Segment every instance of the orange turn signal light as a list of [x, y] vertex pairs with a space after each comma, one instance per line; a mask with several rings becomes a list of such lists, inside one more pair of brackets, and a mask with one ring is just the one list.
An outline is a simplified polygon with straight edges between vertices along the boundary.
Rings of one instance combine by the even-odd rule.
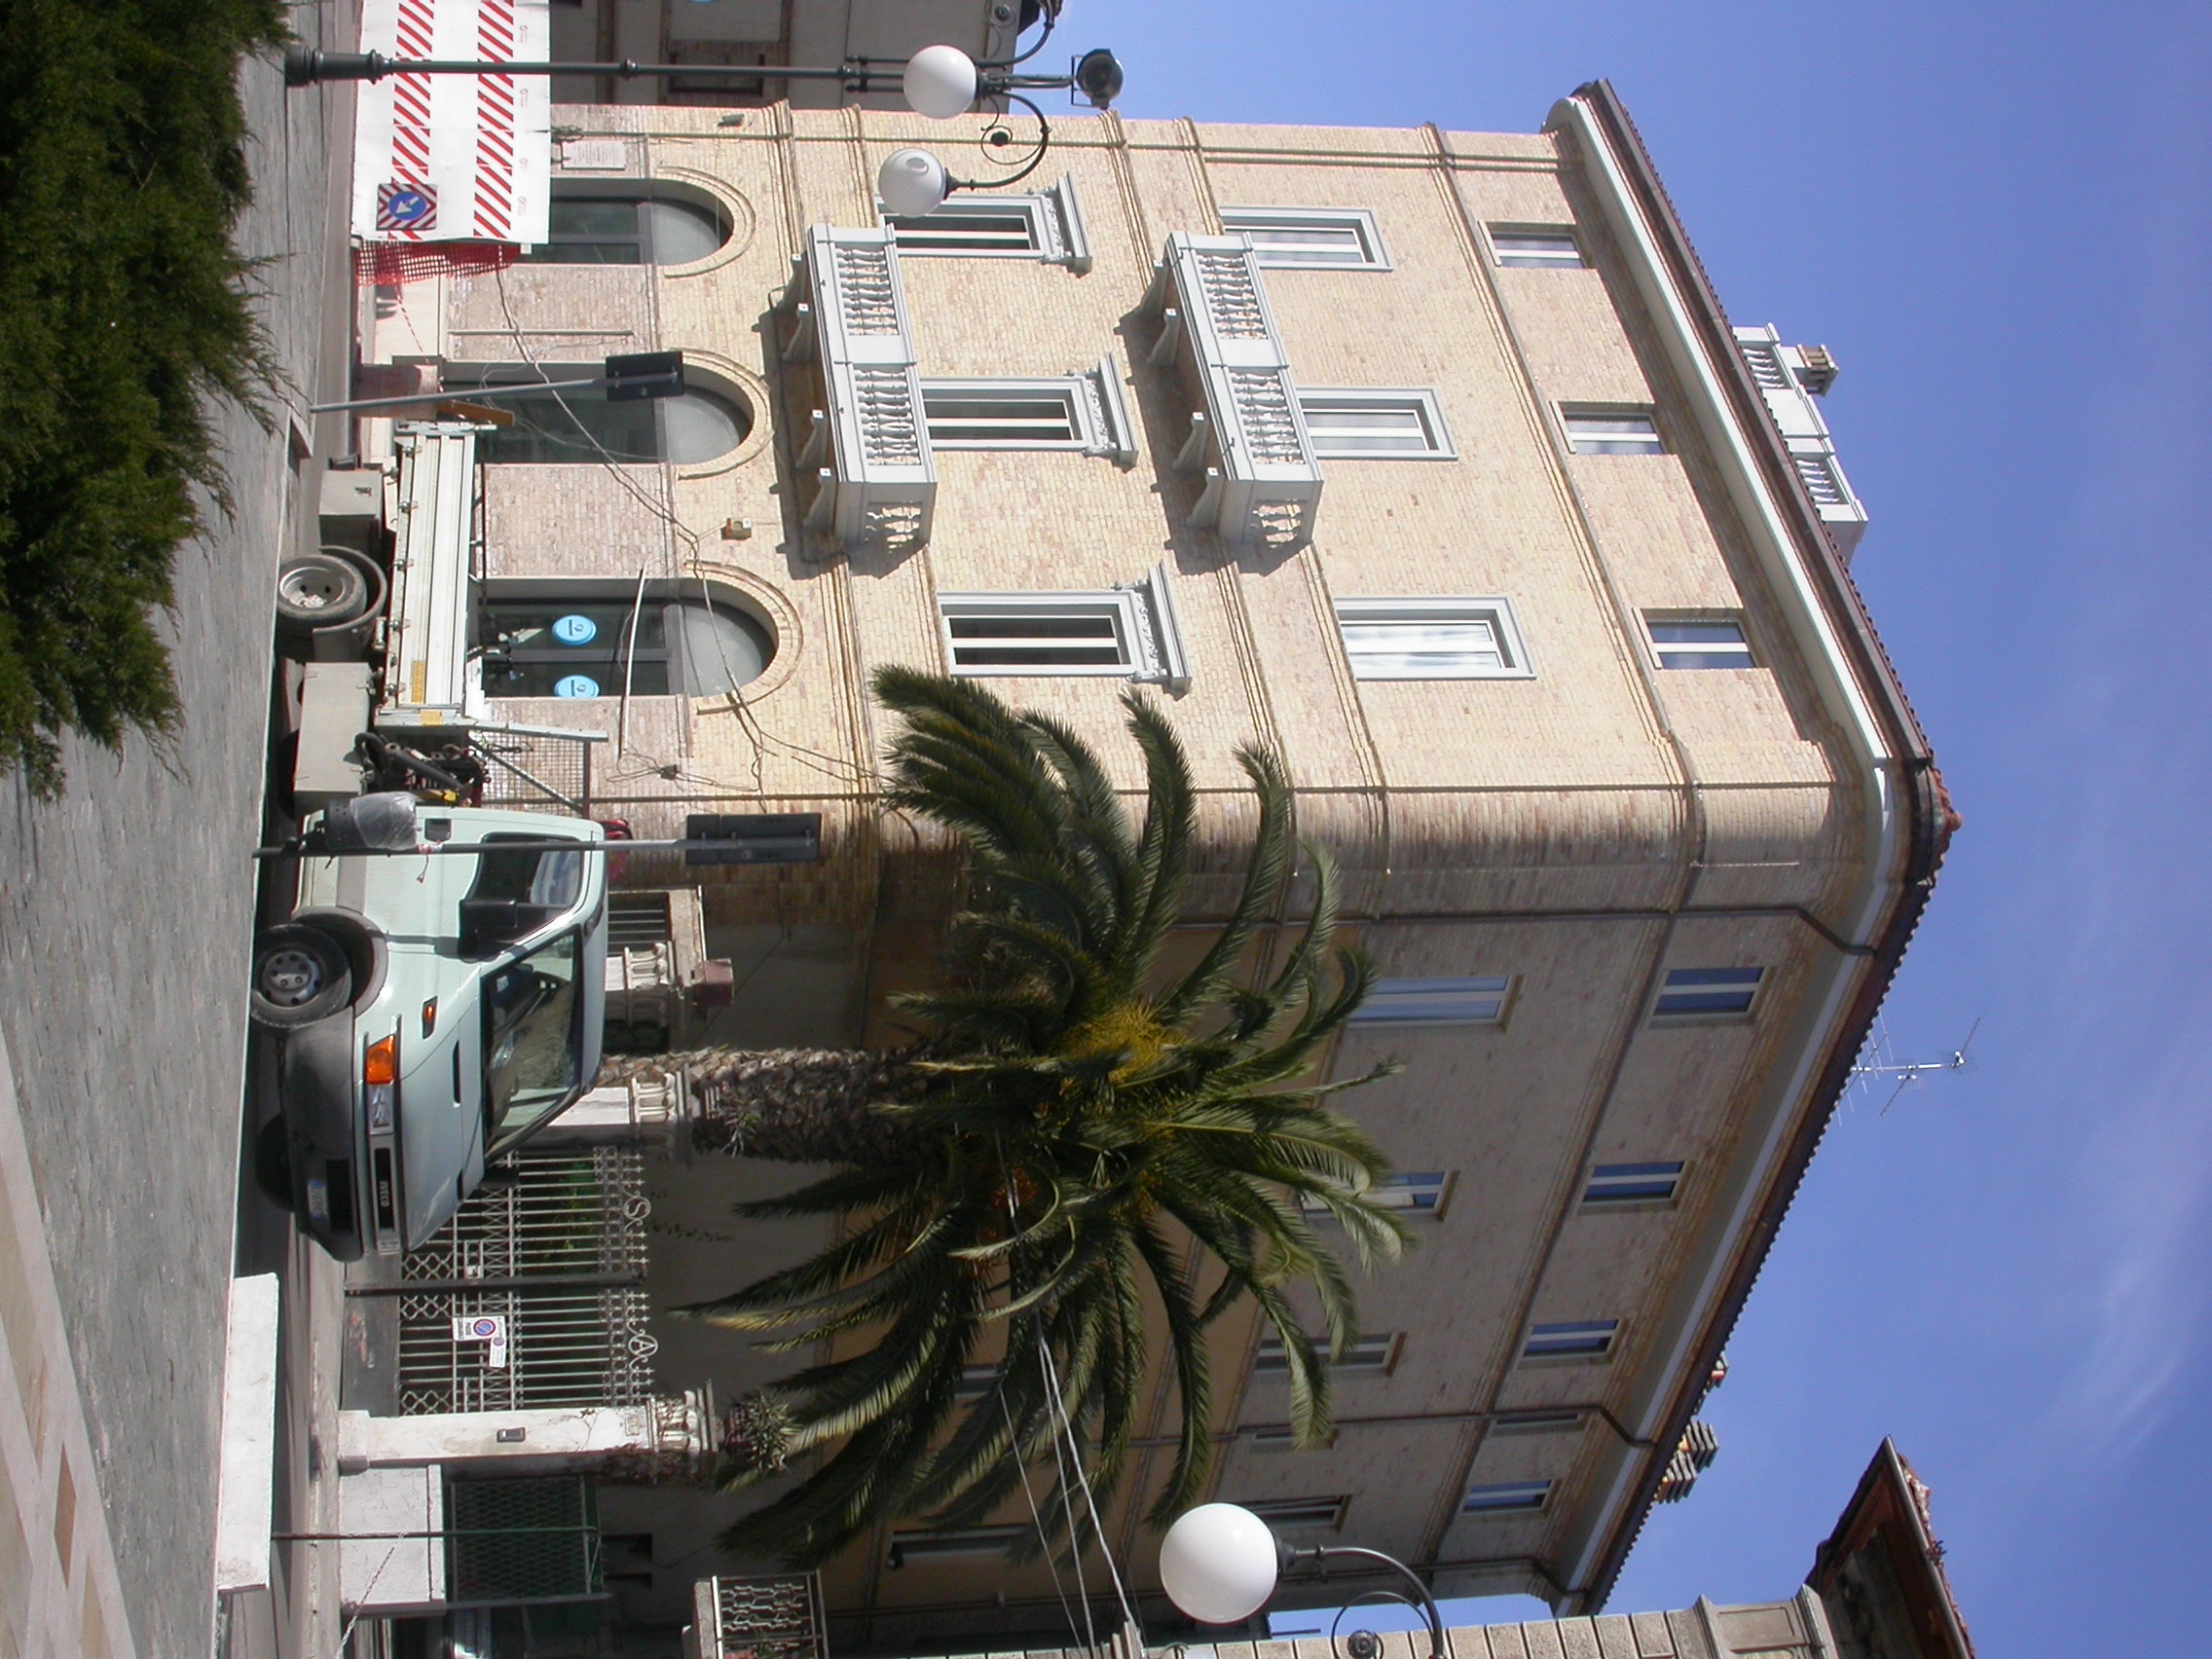
[[365, 1051], [363, 1065], [363, 1080], [365, 1084], [391, 1084], [396, 1082], [397, 1038], [395, 1034], [371, 1045]]

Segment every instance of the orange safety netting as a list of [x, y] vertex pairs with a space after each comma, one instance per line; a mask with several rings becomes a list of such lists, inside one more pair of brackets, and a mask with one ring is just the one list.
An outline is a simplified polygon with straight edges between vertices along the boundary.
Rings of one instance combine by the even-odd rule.
[[389, 286], [450, 275], [474, 275], [508, 267], [520, 257], [520, 248], [510, 243], [455, 241], [434, 243], [381, 242], [356, 245], [353, 251], [354, 276], [358, 286]]

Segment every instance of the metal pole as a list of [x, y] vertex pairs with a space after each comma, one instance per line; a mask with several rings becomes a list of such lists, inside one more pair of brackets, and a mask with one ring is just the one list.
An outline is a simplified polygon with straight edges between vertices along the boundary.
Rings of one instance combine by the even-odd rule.
[[499, 1277], [410, 1279], [346, 1286], [347, 1297], [371, 1297], [459, 1293], [471, 1291], [523, 1292], [541, 1287], [549, 1289], [582, 1289], [642, 1287], [645, 1281], [640, 1273], [547, 1273]]
[[298, 842], [253, 849], [256, 861], [293, 857], [315, 858], [454, 856], [504, 851], [513, 852], [582, 851], [588, 852], [675, 851], [719, 848], [726, 850], [740, 843], [727, 840], [690, 839], [662, 840], [548, 838], [540, 840], [516, 839], [488, 842], [429, 842], [412, 847], [310, 848]]
[[406, 395], [327, 403], [310, 406], [309, 413], [336, 412], [455, 400], [471, 401], [525, 392], [590, 388], [608, 385], [606, 376], [556, 382], [532, 382], [443, 389]]

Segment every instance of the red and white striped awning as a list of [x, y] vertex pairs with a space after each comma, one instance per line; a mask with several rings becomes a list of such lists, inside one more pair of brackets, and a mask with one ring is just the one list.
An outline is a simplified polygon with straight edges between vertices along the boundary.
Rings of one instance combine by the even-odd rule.
[[[538, 244], [546, 240], [551, 164], [549, 85], [545, 77], [488, 75], [400, 75], [359, 85], [351, 226], [356, 237], [378, 242], [479, 241]], [[364, 0], [361, 49], [406, 58], [543, 62], [550, 56], [547, 0]]]

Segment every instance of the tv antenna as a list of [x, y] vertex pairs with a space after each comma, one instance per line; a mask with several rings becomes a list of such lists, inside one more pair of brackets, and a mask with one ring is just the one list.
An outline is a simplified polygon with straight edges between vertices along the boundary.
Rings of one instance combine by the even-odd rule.
[[1877, 1087], [1873, 1079], [1894, 1080], [1894, 1086], [1877, 1116], [1886, 1115], [1907, 1088], [1934, 1075], [1967, 1070], [1970, 1066], [1969, 1053], [1981, 1019], [1977, 1015], [1961, 1045], [1942, 1059], [1902, 1061], [1896, 1058], [1884, 1022], [1879, 1021], [1859, 1062], [1852, 1067], [1853, 1086]]

